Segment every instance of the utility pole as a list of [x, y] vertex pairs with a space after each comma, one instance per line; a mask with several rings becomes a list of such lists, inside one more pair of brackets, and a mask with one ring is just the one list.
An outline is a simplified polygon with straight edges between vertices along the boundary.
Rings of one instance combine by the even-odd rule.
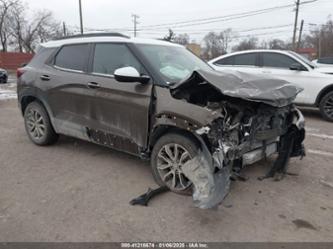
[[302, 33], [303, 31], [304, 20], [302, 20], [301, 23], [299, 34], [299, 36], [297, 48], [300, 48], [301, 44]]
[[293, 34], [293, 38], [292, 42], [293, 50], [297, 49], [296, 48], [296, 34], [297, 30], [298, 16], [299, 12], [300, 0], [296, 0], [296, 4], [295, 17], [294, 27]]
[[136, 20], [141, 17], [137, 16], [139, 15], [133, 14], [132, 15], [134, 26], [134, 37], [138, 36], [137, 35], [137, 24], [138, 24], [140, 23]]
[[79, 0], [79, 8], [80, 22], [80, 31], [82, 35], [83, 33], [83, 26], [82, 13], [82, 9], [81, 0]]
[[318, 58], [321, 58], [322, 52], [322, 37], [323, 33], [322, 35], [323, 32], [321, 27], [319, 34], [318, 47]]
[[63, 22], [63, 35], [64, 37], [67, 36], [66, 24], [67, 23]]

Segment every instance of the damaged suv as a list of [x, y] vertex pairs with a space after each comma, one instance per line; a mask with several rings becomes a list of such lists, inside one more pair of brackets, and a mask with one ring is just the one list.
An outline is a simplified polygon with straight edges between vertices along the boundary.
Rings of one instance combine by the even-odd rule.
[[240, 175], [240, 171], [245, 166], [277, 153], [277, 159], [264, 177], [271, 177], [278, 173], [282, 174], [286, 172], [289, 158], [304, 155], [303, 141], [305, 136], [304, 119], [301, 112], [291, 103], [302, 89], [282, 80], [235, 72], [225, 73], [217, 72], [182, 46], [163, 41], [131, 38], [115, 33], [77, 36], [49, 42], [42, 44], [31, 62], [23, 68], [18, 69], [18, 101], [24, 118], [26, 131], [31, 141], [38, 145], [48, 145], [56, 142], [59, 134], [67, 135], [126, 152], [146, 159], [150, 158], [153, 175], [159, 185], [166, 186], [172, 191], [183, 194], [193, 194], [195, 205], [201, 208], [210, 208], [219, 204], [228, 192], [231, 178]]

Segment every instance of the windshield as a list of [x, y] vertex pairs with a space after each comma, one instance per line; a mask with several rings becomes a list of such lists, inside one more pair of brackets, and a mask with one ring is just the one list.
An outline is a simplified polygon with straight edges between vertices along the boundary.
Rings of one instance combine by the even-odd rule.
[[177, 83], [186, 78], [195, 70], [199, 69], [208, 70], [213, 70], [210, 66], [203, 61], [192, 53], [183, 47], [158, 45], [139, 44], [137, 46], [139, 49], [145, 56], [147, 58], [154, 69], [159, 72], [165, 81], [169, 84]]
[[292, 51], [288, 51], [291, 53], [299, 59], [305, 63], [313, 69], [317, 67], [316, 65], [309, 60], [303, 56], [295, 52]]

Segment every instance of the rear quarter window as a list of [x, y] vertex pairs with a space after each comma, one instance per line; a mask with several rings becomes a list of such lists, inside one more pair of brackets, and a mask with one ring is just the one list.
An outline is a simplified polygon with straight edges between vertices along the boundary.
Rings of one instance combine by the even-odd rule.
[[67, 45], [61, 48], [59, 52], [57, 54], [54, 61], [54, 65], [55, 65], [62, 68], [80, 71], [85, 71], [88, 63], [89, 55], [90, 48], [88, 44], [78, 44], [76, 45]]
[[28, 66], [42, 66], [45, 62], [46, 64], [51, 55], [55, 52], [55, 48], [48, 48], [40, 47], [36, 53], [28, 64], [30, 65]]
[[232, 62], [234, 61], [233, 58], [235, 57], [231, 56], [229, 57], [227, 57], [219, 60], [214, 63], [216, 65], [231, 65], [235, 64]]

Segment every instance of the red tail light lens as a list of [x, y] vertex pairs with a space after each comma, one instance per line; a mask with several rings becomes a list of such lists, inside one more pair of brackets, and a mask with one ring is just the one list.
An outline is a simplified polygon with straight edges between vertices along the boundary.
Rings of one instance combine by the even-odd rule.
[[25, 71], [24, 72], [23, 68], [18, 68], [16, 72], [17, 79], [18, 78], [20, 78], [22, 76]]

